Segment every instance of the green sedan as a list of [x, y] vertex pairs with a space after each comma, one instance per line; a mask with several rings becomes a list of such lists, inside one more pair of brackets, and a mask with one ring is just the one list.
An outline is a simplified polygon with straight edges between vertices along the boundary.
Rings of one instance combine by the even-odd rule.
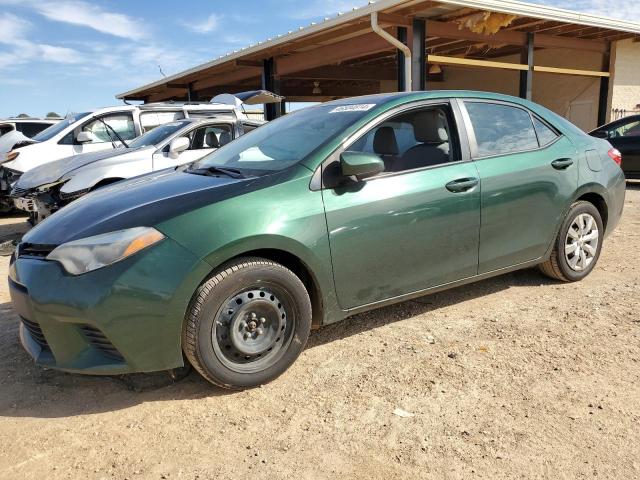
[[591, 272], [597, 263], [605, 236], [615, 229], [623, 209], [625, 186], [618, 152], [604, 140], [590, 137], [562, 118], [539, 105], [516, 98], [489, 93], [429, 91], [344, 99], [298, 111], [261, 127], [193, 164], [133, 179], [99, 190], [64, 208], [25, 235], [11, 262], [9, 280], [13, 306], [21, 319], [21, 343], [40, 365], [76, 373], [115, 374], [175, 369], [190, 363], [210, 382], [228, 388], [249, 388], [268, 382], [284, 372], [303, 351], [311, 329], [335, 322], [357, 313], [534, 265], [558, 281], [579, 281]]

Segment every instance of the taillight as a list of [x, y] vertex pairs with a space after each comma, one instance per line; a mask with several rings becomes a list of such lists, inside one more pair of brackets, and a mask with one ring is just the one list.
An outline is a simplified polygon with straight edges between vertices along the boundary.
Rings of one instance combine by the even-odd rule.
[[608, 151], [608, 155], [614, 162], [620, 166], [621, 166], [622, 160], [622, 156], [619, 150], [613, 148]]

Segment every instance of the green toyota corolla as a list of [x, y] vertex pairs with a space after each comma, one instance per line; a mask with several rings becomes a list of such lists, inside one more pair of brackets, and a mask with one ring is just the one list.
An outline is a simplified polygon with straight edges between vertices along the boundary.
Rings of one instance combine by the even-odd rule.
[[605, 236], [615, 229], [623, 208], [625, 189], [619, 153], [604, 140], [589, 137], [564, 119], [538, 105], [516, 98], [487, 93], [432, 91], [351, 98], [304, 109], [262, 126], [192, 165], [132, 179], [95, 192], [64, 208], [25, 235], [12, 260], [9, 281], [13, 305], [21, 320], [21, 343], [40, 365], [77, 373], [114, 374], [175, 369], [189, 362], [209, 381], [227, 388], [247, 388], [266, 383], [285, 371], [301, 353], [312, 329], [370, 309], [537, 264], [544, 273], [560, 281], [577, 281], [588, 275], [597, 262]]

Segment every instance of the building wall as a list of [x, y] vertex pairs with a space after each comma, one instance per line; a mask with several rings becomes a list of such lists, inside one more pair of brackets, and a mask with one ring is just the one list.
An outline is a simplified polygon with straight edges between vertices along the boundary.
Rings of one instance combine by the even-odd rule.
[[634, 110], [639, 110], [640, 100], [640, 42], [635, 42], [631, 39], [615, 42], [613, 49], [612, 68], [613, 66], [613, 77], [611, 81], [611, 106], [613, 109]]
[[[591, 130], [597, 126], [598, 101], [600, 78], [594, 77], [541, 73], [535, 73], [533, 79], [533, 100], [538, 103], [567, 118], [584, 130]], [[488, 68], [472, 68], [453, 66], [443, 66], [445, 81], [429, 83], [428, 89], [467, 89], [496, 92], [517, 96], [519, 92], [519, 71]], [[534, 59], [535, 65], [564, 68], [591, 70], [600, 70], [602, 66], [602, 55], [596, 52], [578, 51], [566, 49], [545, 49], [535, 51]], [[521, 63], [518, 55], [495, 59], [502, 62]]]

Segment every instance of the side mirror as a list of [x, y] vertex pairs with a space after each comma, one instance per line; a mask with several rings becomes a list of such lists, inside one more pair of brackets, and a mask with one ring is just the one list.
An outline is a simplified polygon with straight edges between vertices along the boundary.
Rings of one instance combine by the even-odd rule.
[[168, 154], [171, 159], [177, 159], [181, 153], [189, 148], [190, 144], [190, 140], [186, 137], [179, 137], [172, 140], [169, 146], [169, 150]]
[[597, 138], [604, 139], [608, 139], [609, 137], [608, 132], [603, 130], [596, 130], [591, 133], [592, 136]]
[[347, 151], [342, 153], [340, 157], [341, 171], [344, 176], [354, 176], [360, 181], [378, 174], [385, 170], [385, 165], [381, 158], [375, 154], [369, 153]]
[[90, 143], [94, 140], [93, 139], [90, 133], [86, 131], [80, 131], [76, 138], [76, 143], [81, 144]]

